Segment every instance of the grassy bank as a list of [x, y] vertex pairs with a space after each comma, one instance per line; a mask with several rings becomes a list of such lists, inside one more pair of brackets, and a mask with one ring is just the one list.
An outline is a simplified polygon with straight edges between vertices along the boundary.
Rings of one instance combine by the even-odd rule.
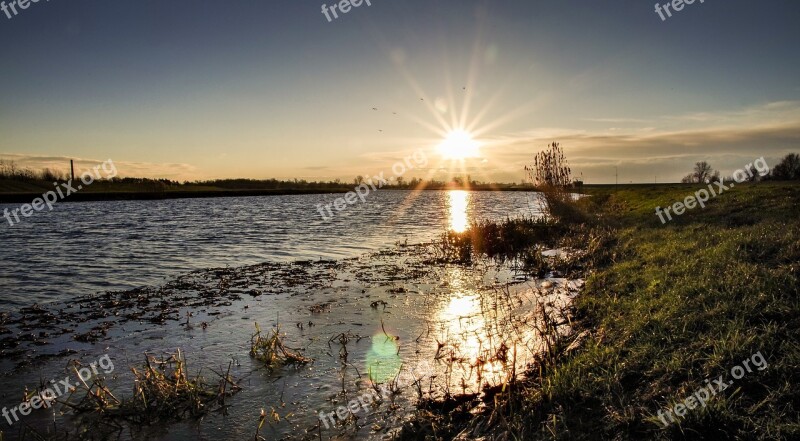
[[[542, 363], [528, 372], [527, 379], [493, 395], [476, 417], [468, 412], [475, 402], [446, 413], [423, 409], [414, 423], [405, 427], [405, 439], [435, 438], [452, 439], [458, 435], [502, 439], [800, 439], [800, 301], [798, 297], [800, 272], [800, 185], [765, 183], [739, 186], [712, 199], [705, 209], [695, 208], [663, 226], [654, 212], [655, 206], [667, 206], [692, 194], [692, 186], [632, 186], [587, 188], [592, 197], [584, 206], [600, 216], [600, 226], [608, 232], [601, 247], [596, 247], [585, 291], [575, 302], [576, 334], [586, 336], [578, 350], [559, 352], [556, 363]], [[680, 403], [720, 375], [732, 382], [731, 369], [760, 352], [768, 363], [767, 369], [749, 372], [707, 402], [706, 407], [687, 410], [683, 418], [665, 428], [656, 413]]]

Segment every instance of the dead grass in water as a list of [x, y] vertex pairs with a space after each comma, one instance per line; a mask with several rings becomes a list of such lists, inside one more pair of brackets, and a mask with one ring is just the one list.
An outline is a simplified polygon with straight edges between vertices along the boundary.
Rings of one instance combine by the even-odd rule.
[[287, 365], [304, 365], [314, 361], [310, 358], [305, 357], [296, 350], [287, 347], [283, 342], [285, 335], [280, 333], [280, 325], [273, 329], [264, 337], [259, 326], [256, 322], [255, 327], [257, 332], [251, 336], [251, 343], [250, 356], [262, 363], [265, 367], [271, 371]]

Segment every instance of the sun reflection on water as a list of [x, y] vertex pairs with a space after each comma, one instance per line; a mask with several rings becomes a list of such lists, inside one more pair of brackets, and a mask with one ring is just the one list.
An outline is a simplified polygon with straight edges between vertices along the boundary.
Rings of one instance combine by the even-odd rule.
[[448, 306], [442, 315], [444, 319], [458, 319], [464, 317], [468, 317], [477, 313], [480, 311], [477, 296], [466, 296], [462, 293], [458, 293], [452, 297]]
[[439, 324], [435, 340], [438, 345], [436, 359], [441, 364], [443, 377], [448, 387], [455, 387], [460, 392], [478, 392], [486, 385], [499, 385], [508, 380], [516, 370], [525, 368], [527, 354], [523, 351], [518, 354], [518, 346], [525, 348], [534, 336], [532, 327], [519, 325], [526, 314], [513, 302], [509, 303], [507, 298], [491, 291], [485, 292], [473, 289], [475, 282], [463, 268], [447, 268], [444, 281], [450, 292], [441, 302], [436, 318]]
[[448, 192], [449, 230], [459, 233], [466, 231], [469, 224], [467, 210], [470, 198], [470, 193], [463, 190], [453, 190]]

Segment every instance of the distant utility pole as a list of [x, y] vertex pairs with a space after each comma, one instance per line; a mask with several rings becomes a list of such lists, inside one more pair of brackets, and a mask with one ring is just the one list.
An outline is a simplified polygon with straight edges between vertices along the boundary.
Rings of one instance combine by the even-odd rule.
[[615, 191], [617, 190], [618, 186], [618, 168], [619, 167], [615, 166]]
[[74, 181], [75, 177], [74, 176], [74, 161], [72, 160], [70, 160], [71, 179], [72, 180]]

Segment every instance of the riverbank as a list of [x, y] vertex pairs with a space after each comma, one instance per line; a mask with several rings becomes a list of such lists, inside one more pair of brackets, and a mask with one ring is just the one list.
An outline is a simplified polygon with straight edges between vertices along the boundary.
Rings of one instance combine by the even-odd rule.
[[[704, 210], [696, 207], [663, 226], [655, 214], [655, 206], [666, 207], [693, 194], [684, 186], [637, 186], [589, 188], [587, 192], [603, 204], [590, 203], [608, 234], [608, 242], [597, 249], [591, 276], [575, 302], [575, 326], [582, 343], [559, 346], [550, 358], [535, 363], [523, 379], [491, 395], [489, 400], [463, 402], [444, 411], [428, 406], [419, 408], [415, 419], [405, 426], [403, 439], [416, 439], [433, 434], [440, 439], [715, 439], [797, 439], [800, 435], [799, 395], [800, 364], [800, 221], [798, 215], [800, 184], [764, 183], [739, 186], [710, 200]], [[719, 378], [727, 386], [702, 404], [688, 399]], [[768, 367], [739, 372], [757, 354], [763, 355]]]
[[[108, 201], [127, 200], [164, 200], [168, 199], [264, 196], [330, 194], [340, 194], [354, 191], [355, 184], [345, 184], [315, 183], [293, 186], [289, 184], [271, 187], [255, 184], [248, 184], [249, 181], [228, 183], [223, 182], [223, 186], [189, 183], [182, 184], [153, 181], [139, 183], [96, 181], [91, 186], [87, 186], [63, 199], [64, 202]], [[28, 203], [53, 189], [52, 182], [4, 180], [0, 178], [0, 203]], [[475, 185], [468, 187], [442, 184], [428, 185], [419, 188], [406, 185], [397, 185], [387, 184], [380, 190], [396, 190], [400, 191], [417, 190], [433, 191], [452, 190], [493, 191], [536, 191], [528, 186], [505, 184], [497, 184]]]
[[[263, 196], [334, 194], [341, 194], [353, 191], [354, 185], [329, 186], [309, 188], [305, 187], [259, 188], [224, 188], [211, 185], [188, 184], [170, 185], [152, 185], [119, 183], [103, 181], [98, 181], [64, 198], [63, 202], [188, 199], [193, 198], [217, 198]], [[30, 202], [45, 193], [52, 190], [52, 184], [48, 182], [23, 182], [0, 179], [0, 204], [7, 203], [21, 204]], [[469, 187], [437, 184], [414, 188], [408, 186], [388, 185], [381, 190], [409, 191], [407, 190], [435, 191], [464, 190], [486, 192], [529, 192], [537, 190], [529, 185], [498, 184], [473, 185]], [[591, 184], [583, 185], [575, 191], [593, 191], [600, 192], [642, 188], [658, 188], [664, 190], [693, 188], [691, 184]]]
[[[260, 433], [270, 439], [423, 439], [427, 434], [443, 439], [685, 439], [792, 439], [797, 433], [798, 360], [800, 227], [797, 217], [800, 185], [769, 183], [736, 187], [663, 226], [654, 212], [695, 192], [691, 186], [609, 186], [589, 188], [579, 204], [587, 223], [555, 225], [544, 221], [483, 222], [463, 234], [448, 233], [444, 241], [403, 247], [354, 259], [297, 261], [195, 271], [160, 285], [67, 299], [59, 303], [31, 306], [0, 316], [1, 395], [6, 406], [18, 405], [20, 392], [50, 378], [62, 378], [65, 360], [93, 361], [108, 353], [118, 368], [106, 384], [124, 401], [133, 379], [124, 367], [140, 367], [144, 354], [184, 353], [191, 372], [229, 372], [242, 391], [224, 401], [224, 412], [207, 414], [201, 421], [159, 422], [153, 425], [134, 424], [135, 439], [196, 439], [198, 434], [226, 439], [253, 437], [261, 408], [269, 415]], [[246, 356], [255, 321], [264, 329], [280, 325], [287, 345], [315, 362], [272, 372]], [[768, 367], [763, 370], [754, 367], [731, 387], [664, 429], [658, 411], [672, 408], [705, 385], [760, 353]], [[5, 434], [7, 440], [39, 435], [45, 439], [60, 439], [55, 432], [80, 426], [84, 416], [58, 413], [39, 411]], [[380, 382], [393, 390], [391, 397], [352, 411], [345, 410]], [[495, 259], [488, 261], [470, 251], [470, 247]], [[369, 381], [375, 371], [382, 374], [378, 382]]]

